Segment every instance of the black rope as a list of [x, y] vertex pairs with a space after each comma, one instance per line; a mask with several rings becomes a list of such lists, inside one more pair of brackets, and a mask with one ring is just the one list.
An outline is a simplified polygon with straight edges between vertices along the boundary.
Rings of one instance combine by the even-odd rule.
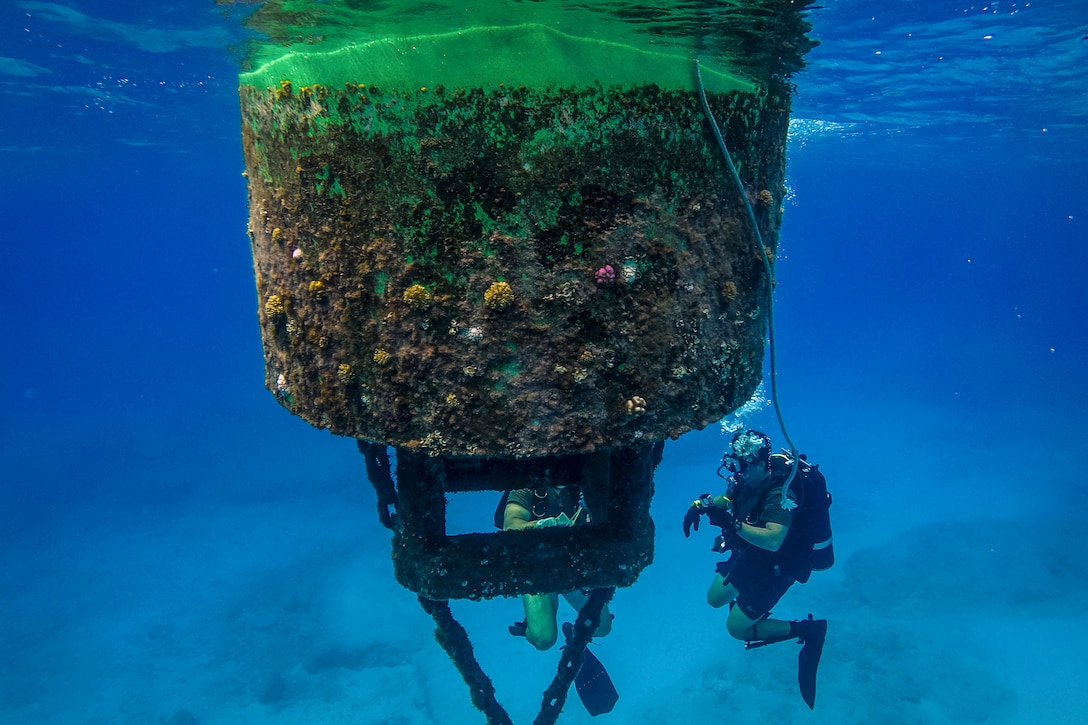
[[[777, 388], [776, 342], [774, 323], [774, 287], [775, 283], [773, 271], [754, 211], [748, 198], [747, 193], [708, 101], [702, 81], [699, 60], [695, 59], [694, 66], [696, 85], [701, 105], [742, 202], [752, 229], [756, 247], [763, 264], [767, 280], [767, 295], [766, 299], [769, 366], [769, 374], [771, 385], [771, 397], [781, 431], [790, 451], [792, 458], [796, 459], [799, 454], [787, 431], [784, 416], [781, 409]], [[784, 509], [794, 508], [795, 504], [787, 505], [787, 497], [798, 467], [792, 466], [788, 476], [781, 488], [781, 502]]]
[[383, 526], [390, 529], [394, 528], [394, 519], [398, 502], [396, 490], [392, 475], [388, 452], [385, 446], [358, 439], [357, 444], [360, 453], [364, 455], [367, 476], [374, 488], [377, 496], [377, 507], [379, 519]]
[[600, 621], [603, 609], [614, 595], [615, 588], [599, 588], [592, 591], [587, 601], [582, 607], [574, 624], [572, 639], [564, 646], [555, 678], [545, 691], [540, 712], [534, 721], [534, 725], [554, 725], [566, 701], [570, 685], [574, 680], [583, 662], [585, 649]]
[[471, 701], [476, 708], [485, 714], [489, 725], [512, 725], [512, 720], [496, 699], [494, 686], [475, 659], [472, 646], [464, 629], [453, 617], [447, 601], [434, 601], [419, 595], [418, 600], [425, 611], [432, 616], [436, 624], [435, 639], [445, 651], [457, 668], [469, 688]]

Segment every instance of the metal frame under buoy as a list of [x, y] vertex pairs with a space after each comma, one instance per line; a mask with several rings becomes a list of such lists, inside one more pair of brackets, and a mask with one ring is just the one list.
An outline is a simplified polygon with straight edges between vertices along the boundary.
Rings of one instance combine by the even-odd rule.
[[[397, 449], [395, 475], [385, 446], [359, 440], [358, 445], [366, 460], [367, 474], [377, 493], [379, 519], [393, 531], [393, 564], [397, 581], [418, 595], [421, 606], [436, 622], [435, 636], [468, 685], [472, 702], [493, 725], [507, 725], [512, 720], [496, 699], [493, 684], [477, 663], [465, 630], [452, 616], [447, 599], [479, 599], [545, 592], [590, 591], [589, 599], [578, 614], [571, 639], [563, 649], [554, 679], [545, 690], [536, 723], [555, 723], [602, 611], [617, 587], [630, 586], [653, 558], [654, 526], [648, 510], [653, 492], [653, 473], [662, 456], [663, 442], [650, 443], [635, 449], [608, 449], [584, 454], [526, 459], [450, 458]], [[516, 488], [577, 485], [594, 515], [593, 523], [575, 527], [446, 535], [446, 494], [470, 491], [508, 491]]]

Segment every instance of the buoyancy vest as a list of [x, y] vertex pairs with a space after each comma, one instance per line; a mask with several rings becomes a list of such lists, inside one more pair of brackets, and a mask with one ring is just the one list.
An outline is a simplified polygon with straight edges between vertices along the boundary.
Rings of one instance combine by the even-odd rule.
[[[557, 516], [563, 512], [572, 517], [579, 507], [580, 492], [577, 486], [567, 486], [561, 487], [547, 486], [532, 489], [532, 505], [529, 509], [531, 515], [530, 520], [534, 520]], [[500, 530], [504, 528], [505, 511], [510, 495], [510, 491], [505, 491], [498, 502], [494, 515], [494, 526]]]

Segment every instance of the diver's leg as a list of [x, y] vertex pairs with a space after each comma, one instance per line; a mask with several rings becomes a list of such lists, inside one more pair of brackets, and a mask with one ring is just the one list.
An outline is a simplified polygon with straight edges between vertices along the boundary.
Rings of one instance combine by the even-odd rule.
[[710, 606], [714, 608], [719, 608], [731, 602], [736, 598], [738, 593], [736, 588], [730, 584], [726, 584], [722, 575], [717, 573], [707, 593], [707, 601]]
[[522, 596], [525, 615], [526, 631], [525, 636], [532, 645], [541, 651], [549, 649], [556, 643], [558, 635], [556, 620], [556, 614], [558, 606], [558, 596], [552, 592], [544, 594], [528, 594]]
[[[610, 612], [607, 604], [601, 609], [601, 619], [593, 635], [595, 637], [603, 637], [608, 635], [611, 630], [613, 617]], [[590, 597], [581, 590], [575, 590], [575, 591], [564, 593], [564, 598], [576, 611], [580, 612]]]
[[750, 617], [739, 606], [735, 606], [731, 609], [727, 622], [727, 629], [732, 637], [743, 641], [764, 640], [773, 641], [790, 637], [790, 623], [782, 620], [759, 618], [754, 619]]

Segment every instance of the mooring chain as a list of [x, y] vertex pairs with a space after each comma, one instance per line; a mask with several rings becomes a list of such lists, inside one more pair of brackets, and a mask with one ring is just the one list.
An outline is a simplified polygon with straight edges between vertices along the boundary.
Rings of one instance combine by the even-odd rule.
[[[475, 658], [472, 646], [464, 629], [453, 617], [447, 601], [432, 600], [418, 595], [420, 604], [436, 623], [435, 639], [448, 655], [469, 687], [471, 700], [476, 708], [484, 713], [489, 725], [513, 725], [509, 715], [496, 699], [494, 686]], [[600, 588], [592, 591], [585, 605], [581, 608], [574, 624], [571, 640], [563, 647], [555, 678], [545, 691], [541, 709], [534, 721], [534, 725], [554, 725], [565, 703], [570, 686], [582, 665], [585, 649], [597, 627], [603, 610], [614, 594], [614, 588]]]
[[570, 685], [574, 680], [583, 662], [585, 649], [599, 623], [603, 609], [614, 595], [615, 588], [599, 588], [593, 590], [576, 618], [571, 639], [563, 648], [556, 676], [545, 691], [541, 709], [533, 725], [554, 725], [565, 703]]
[[497, 701], [493, 684], [484, 672], [475, 658], [472, 646], [464, 629], [453, 617], [447, 601], [434, 601], [419, 595], [418, 600], [426, 612], [431, 615], [436, 624], [435, 639], [445, 651], [457, 668], [469, 688], [471, 700], [475, 707], [486, 715], [488, 725], [512, 725], [512, 721], [506, 711]]
[[357, 439], [357, 447], [364, 456], [367, 476], [376, 491], [379, 520], [387, 529], [393, 529], [398, 499], [394, 482], [392, 477], [388, 451], [385, 446]]

